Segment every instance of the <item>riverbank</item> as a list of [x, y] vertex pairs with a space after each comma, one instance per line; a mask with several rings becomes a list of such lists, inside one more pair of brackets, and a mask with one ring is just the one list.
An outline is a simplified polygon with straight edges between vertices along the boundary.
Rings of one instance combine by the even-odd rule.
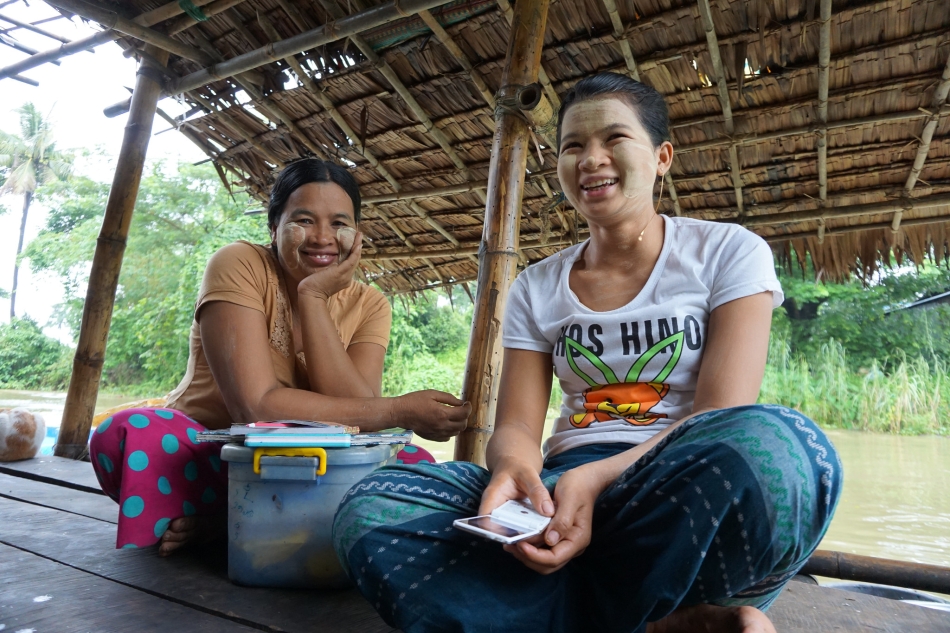
[[906, 435], [950, 435], [950, 382], [947, 378], [948, 370], [937, 358], [929, 362], [922, 357], [895, 361], [885, 371], [874, 362], [868, 368], [853, 369], [843, 347], [834, 339], [822, 345], [814, 356], [792, 355], [787, 339], [773, 334], [759, 402], [784, 405], [804, 413], [824, 428], [847, 429]]

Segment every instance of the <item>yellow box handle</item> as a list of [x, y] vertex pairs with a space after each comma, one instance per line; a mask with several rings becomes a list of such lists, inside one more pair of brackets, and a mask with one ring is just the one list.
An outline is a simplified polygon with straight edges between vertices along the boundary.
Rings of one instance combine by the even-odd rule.
[[253, 469], [255, 474], [260, 474], [260, 460], [262, 456], [282, 456], [293, 457], [302, 456], [319, 458], [319, 464], [317, 468], [316, 474], [320, 476], [326, 474], [327, 464], [327, 457], [325, 449], [320, 447], [262, 447], [254, 449], [253, 462]]

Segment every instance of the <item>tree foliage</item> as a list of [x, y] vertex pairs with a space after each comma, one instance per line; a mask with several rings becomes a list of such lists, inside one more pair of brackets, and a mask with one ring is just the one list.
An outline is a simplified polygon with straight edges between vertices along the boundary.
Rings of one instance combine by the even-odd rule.
[[915, 270], [889, 270], [865, 285], [856, 280], [845, 283], [824, 283], [812, 281], [807, 270], [804, 277], [782, 273], [780, 277], [786, 296], [785, 310], [776, 313], [774, 328], [787, 336], [792, 354], [817, 358], [823, 345], [836, 341], [841, 345], [853, 369], [868, 368], [874, 363], [887, 368], [908, 358], [924, 357], [932, 366], [937, 362], [950, 363], [950, 305], [945, 304], [923, 309], [902, 309], [914, 301], [950, 290], [950, 269], [933, 265], [927, 265]]
[[10, 299], [10, 318], [15, 318], [15, 304], [18, 281], [19, 261], [22, 250], [27, 219], [34, 193], [40, 185], [67, 179], [72, 169], [72, 155], [56, 150], [49, 121], [44, 118], [32, 103], [26, 103], [19, 108], [21, 135], [19, 136], [0, 131], [0, 194], [11, 193], [23, 196], [22, 216]]
[[45, 335], [34, 321], [27, 319], [13, 319], [9, 324], [0, 324], [0, 386], [7, 388], [28, 389], [64, 389], [68, 383], [72, 357], [72, 350], [58, 341]]
[[[125, 254], [112, 320], [103, 375], [104, 384], [113, 387], [140, 385], [138, 389], [155, 393], [173, 388], [184, 373], [188, 354], [188, 336], [195, 301], [206, 262], [217, 249], [240, 238], [259, 243], [269, 241], [262, 218], [243, 215], [250, 201], [242, 194], [232, 197], [224, 190], [211, 166], [180, 165], [174, 172], [156, 163], [142, 180]], [[56, 273], [64, 284], [66, 299], [56, 315], [78, 336], [88, 276], [108, 193], [108, 185], [78, 177], [69, 183], [57, 183], [40, 191], [39, 196], [51, 210], [46, 227], [24, 252], [34, 269]]]
[[460, 395], [461, 385], [472, 315], [472, 306], [466, 295], [460, 298], [456, 292], [450, 302], [447, 294], [432, 291], [414, 300], [396, 300], [393, 305], [393, 323], [390, 343], [386, 357], [383, 380], [383, 395], [397, 395], [411, 391], [427, 389], [437, 389]]
[[20, 118], [20, 136], [0, 130], [0, 193], [9, 193], [20, 195], [34, 192], [41, 185], [68, 178], [72, 168], [72, 156], [56, 149], [49, 120], [45, 118], [32, 103], [25, 103], [16, 110]]

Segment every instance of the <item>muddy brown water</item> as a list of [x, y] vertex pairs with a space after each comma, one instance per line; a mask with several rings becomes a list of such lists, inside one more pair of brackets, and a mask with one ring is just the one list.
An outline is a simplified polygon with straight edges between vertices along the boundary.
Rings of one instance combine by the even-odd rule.
[[[832, 524], [820, 547], [824, 549], [916, 562], [950, 566], [950, 438], [929, 436], [900, 436], [833, 430], [828, 432], [843, 461], [845, 476], [844, 492]], [[49, 426], [59, 426], [65, 399], [65, 393], [0, 390], [0, 408], [23, 407], [43, 414]], [[439, 443], [422, 440], [421, 444], [440, 461], [452, 460], [454, 442]], [[140, 398], [109, 394], [101, 396], [96, 404], [99, 411]]]

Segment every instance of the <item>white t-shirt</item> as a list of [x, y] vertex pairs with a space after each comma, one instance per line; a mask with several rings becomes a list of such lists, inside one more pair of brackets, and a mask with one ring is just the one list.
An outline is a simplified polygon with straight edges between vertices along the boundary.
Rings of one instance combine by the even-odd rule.
[[546, 457], [586, 444], [617, 442], [639, 444], [691, 412], [705, 342], [709, 313], [723, 303], [771, 290], [774, 308], [782, 304], [784, 296], [774, 268], [772, 253], [765, 241], [739, 225], [664, 216], [665, 234], [661, 254], [645, 286], [629, 304], [611, 311], [595, 311], [583, 305], [569, 287], [569, 271], [586, 246], [584, 241], [523, 270], [510, 290], [503, 332], [503, 347], [550, 353], [564, 395], [553, 434], [544, 445]]

